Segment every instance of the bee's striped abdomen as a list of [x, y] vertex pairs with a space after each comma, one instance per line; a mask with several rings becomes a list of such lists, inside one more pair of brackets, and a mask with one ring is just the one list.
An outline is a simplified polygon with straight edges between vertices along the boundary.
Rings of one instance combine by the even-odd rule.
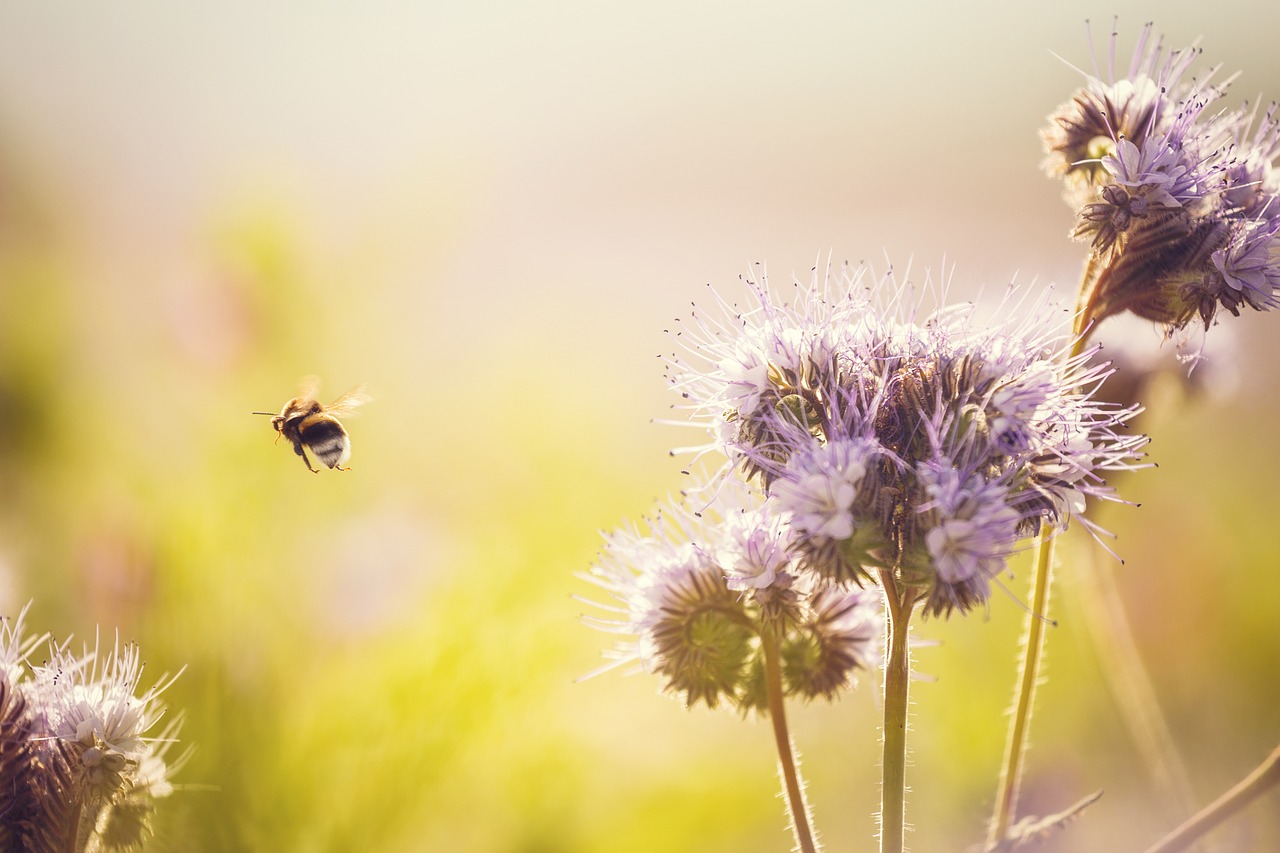
[[350, 443], [347, 433], [337, 419], [326, 415], [313, 415], [305, 419], [299, 430], [300, 438], [318, 460], [330, 468], [340, 467], [350, 457]]

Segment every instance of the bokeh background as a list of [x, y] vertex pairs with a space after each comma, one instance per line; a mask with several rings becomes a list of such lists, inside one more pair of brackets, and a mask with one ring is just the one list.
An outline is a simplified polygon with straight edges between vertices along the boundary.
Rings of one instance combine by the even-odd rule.
[[[1152, 17], [1175, 46], [1204, 35], [1205, 61], [1244, 71], [1228, 100], [1280, 98], [1279, 11], [1252, 4], [1006, 3], [315, 3], [0, 2], [0, 613], [34, 600], [32, 626], [85, 638], [99, 626], [141, 643], [152, 676], [187, 668], [168, 696], [196, 750], [159, 813], [152, 851], [777, 851], [789, 849], [768, 726], [661, 698], [651, 676], [615, 673], [578, 683], [611, 639], [578, 623], [594, 590], [580, 579], [608, 530], [681, 488], [678, 429], [653, 423], [672, 405], [655, 355], [671, 347], [662, 331], [712, 284], [732, 297], [739, 274], [760, 260], [779, 285], [829, 259], [924, 271], [954, 264], [957, 296], [1017, 280], [1072, 292], [1083, 256], [1056, 185], [1039, 174], [1038, 127], [1081, 79], [1057, 54], [1088, 68], [1087, 17], [1100, 53], [1118, 13], [1124, 62], [1139, 26]], [[1086, 576], [1111, 578], [1177, 745], [1192, 799], [1204, 804], [1257, 764], [1280, 738], [1280, 563], [1274, 515], [1279, 316], [1226, 321], [1210, 335], [1204, 393], [1189, 399], [1165, 382], [1151, 400], [1152, 458], [1160, 464], [1121, 485], [1140, 506], [1105, 510], [1125, 565], [1095, 560], [1086, 537], [1067, 537], [1023, 810], [1050, 813], [1101, 787], [1104, 799], [1042, 850], [1141, 849], [1177, 820], [1179, 807], [1160, 791], [1108, 685], [1110, 632], [1092, 632]], [[910, 776], [914, 850], [956, 851], [982, 837], [1001, 756], [1022, 611], [1014, 596], [996, 595], [987, 614], [919, 625]], [[872, 850], [879, 787], [876, 677], [837, 705], [792, 708], [818, 827], [832, 850]], [[377, 399], [351, 423], [354, 471], [312, 476], [251, 410], [280, 408], [302, 374], [322, 375], [328, 397], [363, 382]], [[1215, 836], [1216, 850], [1280, 847], [1280, 800], [1274, 792]], [[1007, 586], [1025, 598], [1025, 560]]]

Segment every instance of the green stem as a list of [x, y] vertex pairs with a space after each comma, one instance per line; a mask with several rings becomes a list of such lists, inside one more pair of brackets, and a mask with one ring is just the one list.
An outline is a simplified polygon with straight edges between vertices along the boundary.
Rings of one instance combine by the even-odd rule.
[[905, 847], [905, 777], [909, 671], [908, 622], [917, 597], [910, 588], [900, 589], [891, 572], [883, 569], [880, 574], [887, 603], [887, 652], [885, 662], [882, 779], [882, 798], [880, 814], [880, 853], [901, 853]]
[[1198, 839], [1242, 809], [1252, 801], [1272, 787], [1280, 784], [1280, 747], [1277, 747], [1262, 764], [1247, 777], [1208, 806], [1149, 849], [1145, 853], [1174, 853], [1188, 849]]
[[786, 720], [780, 660], [775, 632], [766, 627], [761, 633], [761, 638], [769, 712], [778, 753], [780, 774], [783, 782], [792, 829], [801, 853], [817, 853], [818, 849], [811, 830], [809, 809], [804, 797], [804, 788], [800, 779]]
[[1020, 667], [1015, 707], [1009, 730], [1003, 765], [997, 792], [996, 805], [987, 840], [988, 849], [996, 848], [1006, 837], [1015, 816], [1036, 688], [1043, 656], [1046, 618], [1052, 571], [1054, 539], [1046, 526], [1037, 537], [1036, 544], [1032, 601], [1025, 628], [1024, 656]]
[[[995, 849], [1005, 840], [1015, 816], [1033, 708], [1035, 690], [1040, 674], [1043, 655], [1052, 570], [1055, 531], [1047, 525], [1042, 525], [1035, 542], [1035, 571], [1032, 590], [1032, 603], [1025, 622], [1023, 647], [1024, 651], [1018, 675], [1014, 711], [1011, 719], [993, 815], [987, 839], [987, 849]], [[1074, 358], [1084, 351], [1088, 338], [1096, 328], [1097, 320], [1088, 314], [1091, 287], [1099, 272], [1095, 258], [1091, 257], [1084, 270], [1076, 316], [1073, 325], [1074, 341], [1067, 359]]]

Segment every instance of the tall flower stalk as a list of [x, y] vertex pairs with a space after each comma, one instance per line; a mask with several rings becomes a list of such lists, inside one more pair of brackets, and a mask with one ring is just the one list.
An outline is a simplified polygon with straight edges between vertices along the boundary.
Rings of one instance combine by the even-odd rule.
[[664, 689], [682, 699], [687, 706], [728, 707], [769, 716], [774, 732], [784, 796], [798, 850], [813, 853], [818, 849], [794, 747], [787, 728], [785, 699], [832, 699], [852, 685], [857, 671], [868, 669], [877, 659], [881, 620], [880, 602], [869, 592], [823, 586], [798, 571], [788, 549], [788, 532], [781, 519], [764, 511], [758, 496], [742, 489], [725, 489], [696, 512], [681, 504], [667, 504], [649, 519], [644, 529], [631, 527], [610, 535], [603, 553], [587, 578], [610, 593], [613, 601], [600, 604], [609, 614], [587, 619], [592, 626], [627, 637], [608, 652], [613, 666], [634, 664], [661, 677]]
[[994, 813], [988, 832], [988, 849], [996, 849], [1006, 840], [1016, 811], [1029, 736], [1036, 689], [1039, 681], [1046, 640], [1045, 629], [1047, 621], [1054, 556], [1055, 540], [1047, 531], [1036, 538], [1030, 608], [1025, 621], [1022, 646], [1024, 653], [1015, 682], [1015, 702], [1008, 733], [1004, 758], [998, 782]]
[[[1188, 73], [1201, 52], [1197, 45], [1167, 52], [1149, 23], [1141, 30], [1126, 73], [1116, 75], [1116, 32], [1112, 31], [1106, 71], [1097, 67], [1070, 99], [1052, 113], [1042, 135], [1046, 150], [1045, 171], [1064, 182], [1064, 200], [1077, 212], [1073, 237], [1090, 245], [1078, 298], [1075, 331], [1079, 348], [1103, 320], [1128, 311], [1157, 325], [1172, 337], [1197, 320], [1207, 332], [1223, 309], [1236, 316], [1243, 307], [1263, 311], [1280, 305], [1280, 179], [1272, 163], [1280, 152], [1280, 117], [1275, 103], [1260, 114], [1256, 107], [1209, 108], [1222, 98], [1232, 78], [1214, 84], [1217, 67], [1190, 79]], [[989, 827], [988, 848], [998, 847], [1008, 836], [1014, 817], [1044, 639], [1053, 557], [1053, 542], [1041, 535], [1015, 704], [993, 818]]]
[[891, 572], [882, 572], [881, 577], [887, 605], [887, 647], [884, 666], [884, 687], [882, 779], [880, 819], [881, 851], [900, 851], [905, 849], [906, 738], [908, 719], [910, 664], [908, 633], [910, 617], [916, 603], [916, 591], [909, 587], [900, 589]]
[[771, 630], [765, 629], [760, 636], [769, 717], [772, 725], [779, 762], [779, 773], [782, 783], [792, 830], [801, 853], [812, 853], [818, 849], [811, 823], [811, 814], [807, 801], [786, 719], [785, 698], [780, 651], [780, 638]]
[[[744, 310], [719, 299], [709, 314], [697, 313], [680, 327], [668, 376], [692, 422], [708, 429], [708, 442], [688, 449], [698, 456], [724, 459], [708, 488], [710, 507], [734, 492], [750, 495], [750, 507], [709, 526], [705, 511], [675, 524], [689, 534], [672, 539], [660, 523], [653, 538], [632, 534], [612, 540], [594, 576], [630, 604], [624, 629], [641, 636], [638, 655], [690, 703], [729, 700], [743, 708], [761, 704], [742, 675], [755, 669], [762, 624], [777, 629], [790, 692], [830, 695], [841, 682], [800, 664], [825, 658], [787, 653], [788, 630], [805, 623], [804, 608], [879, 585], [887, 607], [881, 850], [898, 851], [904, 847], [910, 619], [918, 608], [925, 617], [950, 617], [984, 606], [1009, 557], [1031, 537], [1059, 530], [1092, 499], [1114, 499], [1103, 474], [1133, 467], [1146, 438], [1121, 434], [1133, 410], [1098, 403], [1091, 396], [1107, 369], [1090, 363], [1078, 340], [1058, 330], [1048, 303], [1031, 304], [1028, 319], [1017, 319], [1022, 295], [1011, 289], [1000, 312], [1005, 320], [987, 328], [974, 321], [974, 305], [923, 304], [913, 286], [889, 276], [871, 283], [864, 269], [818, 272], [787, 301], [775, 300], [763, 276], [747, 281], [753, 303]], [[703, 623], [713, 598], [716, 628]], [[674, 541], [697, 543], [690, 553]]]

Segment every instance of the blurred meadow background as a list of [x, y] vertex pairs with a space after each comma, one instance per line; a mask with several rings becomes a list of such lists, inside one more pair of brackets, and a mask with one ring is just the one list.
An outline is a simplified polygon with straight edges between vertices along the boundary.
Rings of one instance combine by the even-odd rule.
[[[789, 847], [768, 725], [660, 698], [654, 677], [612, 673], [576, 684], [613, 640], [578, 623], [596, 589], [580, 580], [608, 530], [681, 489], [680, 429], [653, 423], [674, 403], [655, 355], [672, 347], [663, 330], [712, 284], [733, 299], [749, 263], [765, 262], [777, 286], [829, 259], [924, 271], [955, 264], [953, 295], [1000, 291], [1010, 279], [1073, 292], [1084, 255], [1056, 183], [1040, 175], [1039, 127], [1082, 79], [1055, 54], [1088, 69], [1087, 17], [1100, 54], [1118, 13], [1122, 63], [1149, 18], [1175, 48], [1203, 35], [1204, 62], [1243, 72], [1226, 101], [1280, 98], [1279, 11], [1252, 5], [1073, 4], [643, 3], [92, 3], [0, 1], [0, 613], [13, 614], [33, 599], [32, 627], [92, 639], [96, 626], [141, 644], [151, 678], [187, 667], [167, 696], [195, 750], [159, 811], [152, 851], [783, 851]], [[1126, 564], [1104, 558], [1184, 762], [1192, 800], [1204, 804], [1259, 763], [1280, 736], [1280, 562], [1274, 514], [1280, 316], [1227, 317], [1208, 337], [1205, 392], [1191, 399], [1164, 382], [1145, 423], [1157, 467], [1119, 485], [1140, 506], [1099, 512]], [[1050, 813], [1100, 788], [1103, 800], [1041, 850], [1142, 849], [1183, 816], [1159, 790], [1108, 686], [1108, 642], [1094, 643], [1083, 566], [1097, 556], [1077, 525], [1062, 551], [1045, 686], [1040, 693], [1021, 813]], [[1023, 610], [1012, 596], [995, 595], [986, 616], [916, 623], [917, 652], [908, 808], [914, 850], [955, 851], [982, 839], [1001, 761]], [[836, 705], [791, 708], [818, 827], [831, 850], [872, 850], [879, 779], [877, 676]], [[279, 409], [305, 373], [323, 377], [325, 401], [362, 382], [376, 399], [350, 422], [353, 471], [310, 475], [255, 410]], [[1274, 792], [1214, 836], [1220, 850], [1280, 847], [1280, 800]], [[1008, 588], [1025, 597], [1025, 557]], [[1158, 344], [1154, 331], [1132, 326], [1122, 333]]]

